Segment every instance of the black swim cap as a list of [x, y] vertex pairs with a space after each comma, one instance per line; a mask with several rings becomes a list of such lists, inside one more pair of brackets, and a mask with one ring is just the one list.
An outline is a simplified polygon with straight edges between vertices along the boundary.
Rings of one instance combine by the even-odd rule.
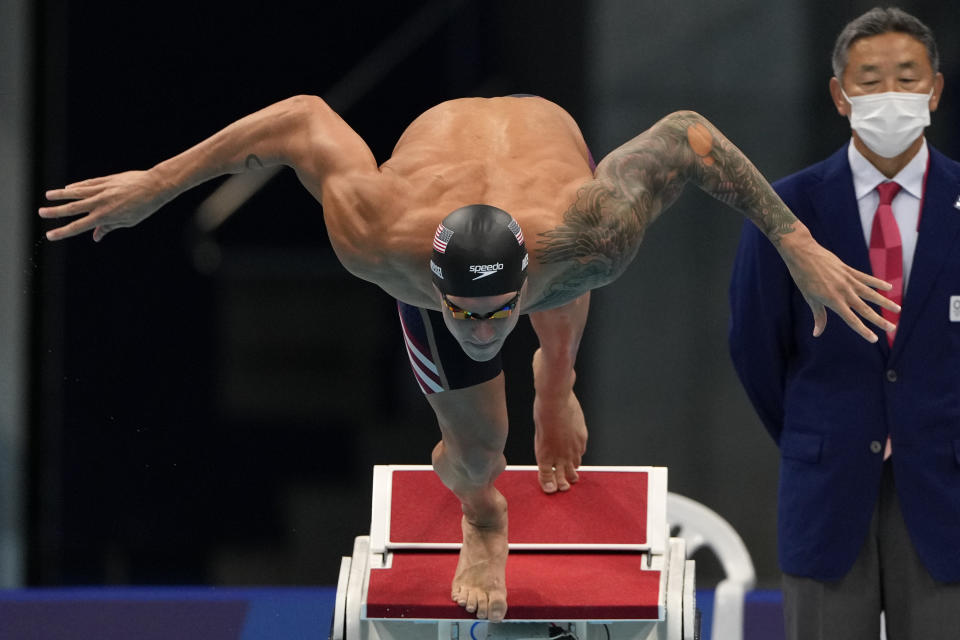
[[444, 294], [469, 297], [491, 296], [519, 291], [526, 277], [528, 258], [520, 225], [507, 212], [493, 206], [478, 204], [456, 209], [439, 224], [434, 238], [431, 268], [435, 285]]

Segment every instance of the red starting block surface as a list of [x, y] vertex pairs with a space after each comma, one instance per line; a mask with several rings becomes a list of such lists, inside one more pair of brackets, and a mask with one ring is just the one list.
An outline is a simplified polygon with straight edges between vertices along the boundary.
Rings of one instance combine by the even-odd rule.
[[[509, 556], [506, 574], [508, 598], [507, 620], [658, 620], [661, 616], [661, 571], [645, 569], [645, 555], [632, 553], [534, 553], [518, 552]], [[392, 568], [371, 569], [364, 619], [467, 619], [476, 618], [450, 599], [450, 587], [459, 555], [455, 552], [429, 552], [405, 551], [392, 554]]]
[[[613, 621], [663, 620], [666, 611], [667, 573], [663, 561], [667, 546], [666, 509], [666, 469], [649, 467], [585, 467], [580, 470], [580, 482], [570, 491], [546, 496], [539, 487], [536, 467], [507, 467], [495, 484], [508, 501], [510, 553], [507, 563], [508, 621], [604, 620]], [[375, 466], [371, 535], [360, 552], [370, 558], [362, 588], [360, 620], [427, 621], [470, 619], [474, 617], [450, 599], [450, 585], [455, 574], [461, 537], [461, 507], [457, 498], [443, 485], [430, 466]]]
[[[571, 491], [547, 495], [540, 490], [535, 467], [510, 467], [497, 478], [496, 485], [509, 504], [509, 537], [511, 550], [554, 549], [663, 551], [665, 540], [665, 507], [666, 481], [664, 471], [650, 468], [588, 467], [581, 469], [580, 480]], [[375, 469], [371, 538], [372, 549], [456, 549], [461, 542], [460, 503], [428, 466], [386, 466]]]

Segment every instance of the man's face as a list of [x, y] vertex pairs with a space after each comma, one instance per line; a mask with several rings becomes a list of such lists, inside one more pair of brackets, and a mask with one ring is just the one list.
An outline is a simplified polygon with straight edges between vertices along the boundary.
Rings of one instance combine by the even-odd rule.
[[[855, 40], [849, 47], [847, 64], [842, 77], [842, 89], [850, 97], [896, 91], [929, 94], [933, 88], [933, 95], [930, 100], [930, 112], [936, 110], [943, 85], [942, 74], [934, 72], [925, 47], [920, 41], [905, 33], [890, 32]], [[844, 116], [849, 116], [850, 104], [839, 91], [841, 85], [834, 77], [831, 81], [831, 90], [838, 112]]]
[[[456, 319], [441, 296], [441, 310], [446, 326], [468, 356], [475, 361], [487, 361], [495, 357], [502, 347], [506, 338], [516, 325], [520, 317], [519, 302], [508, 317], [496, 319]], [[446, 296], [447, 300], [458, 309], [482, 316], [502, 308], [509, 303], [517, 296], [517, 291], [500, 295], [480, 297], [466, 297], [450, 295]]]

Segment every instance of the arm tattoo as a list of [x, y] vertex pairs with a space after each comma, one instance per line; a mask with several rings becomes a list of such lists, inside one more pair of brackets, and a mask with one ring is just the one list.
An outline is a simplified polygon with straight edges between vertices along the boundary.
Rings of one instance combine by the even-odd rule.
[[[593, 180], [579, 189], [577, 199], [564, 214], [562, 225], [540, 234], [537, 256], [541, 263], [568, 263], [567, 267], [559, 278], [555, 279], [544, 293], [543, 308], [560, 305], [574, 299], [586, 291], [607, 284], [618, 276], [632, 259], [642, 239], [648, 220], [648, 207], [639, 203], [630, 207], [631, 199], [622, 189], [624, 183]], [[625, 202], [630, 208], [622, 212]]]
[[648, 225], [678, 197], [687, 181], [691, 181], [712, 196], [743, 212], [775, 243], [786, 233], [790, 233], [796, 219], [749, 160], [701, 116], [692, 112], [678, 112], [663, 119], [650, 129], [609, 154], [598, 166], [595, 178], [579, 189], [577, 199], [563, 215], [563, 223], [554, 229], [541, 233], [536, 255], [541, 263], [567, 263], [567, 267], [545, 293], [543, 308], [569, 301], [588, 290], [609, 283], [621, 274], [634, 257]]
[[258, 156], [254, 154], [251, 154], [246, 157], [245, 162], [245, 166], [248, 171], [258, 169], [262, 169], [264, 166], [262, 162]]
[[689, 146], [698, 159], [692, 166], [691, 180], [707, 193], [743, 213], [760, 228], [775, 245], [782, 235], [792, 232], [796, 218], [746, 156], [708, 122], [700, 116], [695, 116], [695, 122], [689, 122], [691, 115], [684, 124]]

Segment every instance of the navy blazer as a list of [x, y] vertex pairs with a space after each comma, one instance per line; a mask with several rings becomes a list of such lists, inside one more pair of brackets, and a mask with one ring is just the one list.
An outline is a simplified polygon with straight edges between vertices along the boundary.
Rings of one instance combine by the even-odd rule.
[[[876, 344], [867, 343], [832, 312], [822, 337], [812, 338], [813, 317], [774, 247], [756, 227], [748, 223], [743, 231], [730, 287], [731, 311], [730, 348], [734, 366], [761, 420], [780, 447], [781, 456], [778, 514], [778, 552], [783, 572], [829, 581], [843, 577], [852, 567], [866, 536], [879, 491], [883, 463], [882, 444], [892, 436], [894, 478], [906, 525], [921, 560], [937, 581], [960, 581], [960, 322], [951, 321], [950, 305], [960, 300], [960, 165], [930, 147], [930, 159], [916, 251], [893, 347], [889, 347], [884, 333], [871, 325], [880, 338]], [[853, 268], [871, 273], [868, 251], [861, 226], [846, 145], [828, 159], [773, 184], [776, 191], [819, 242]]]

